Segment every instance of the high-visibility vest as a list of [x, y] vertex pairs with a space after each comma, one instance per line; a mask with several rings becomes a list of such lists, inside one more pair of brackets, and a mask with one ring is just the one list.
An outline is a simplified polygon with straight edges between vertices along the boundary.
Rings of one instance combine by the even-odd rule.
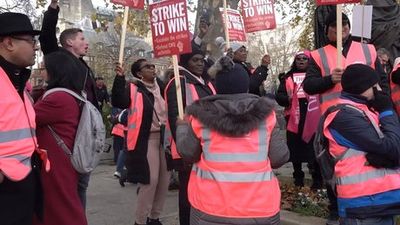
[[276, 123], [276, 117], [273, 111], [258, 128], [241, 137], [228, 137], [206, 127], [199, 121], [191, 116], [191, 124], [196, 137], [200, 139], [202, 149], [201, 160], [193, 165], [188, 186], [188, 197], [190, 202], [193, 207], [207, 214], [221, 217], [234, 218], [261, 218], [274, 216], [279, 212], [281, 195], [278, 181], [273, 173], [268, 155], [271, 136], [273, 130]]
[[[339, 145], [334, 139], [328, 128], [331, 123], [339, 112], [337, 111], [328, 115], [325, 121], [323, 131], [325, 136], [329, 141], [329, 151], [332, 156], [339, 159], [335, 166], [335, 170], [337, 194], [339, 199], [349, 199], [372, 195], [400, 189], [400, 170], [396, 169], [374, 168], [376, 167], [368, 166], [366, 158], [366, 152]], [[379, 128], [379, 115], [369, 110], [367, 106], [362, 104], [356, 103], [349, 100], [339, 99], [338, 104], [349, 104], [355, 107], [365, 114], [369, 119], [380, 137], [383, 137], [383, 134]], [[371, 205], [378, 203], [379, 199], [371, 199]]]
[[[287, 77], [285, 81], [286, 89], [289, 99], [290, 104], [289, 107], [286, 107], [284, 112], [286, 114], [284, 115], [289, 117], [287, 124], [287, 130], [292, 132], [294, 133], [298, 133], [298, 127], [300, 119], [300, 111], [299, 98], [305, 98], [304, 92], [303, 92], [301, 87], [302, 84], [295, 83], [293, 78], [289, 76], [290, 77]], [[305, 76], [305, 73], [296, 73], [300, 76]], [[292, 75], [295, 76], [296, 72]], [[301, 90], [302, 94], [299, 94]]]
[[0, 95], [0, 171], [9, 179], [13, 181], [21, 181], [31, 172], [31, 156], [37, 147], [35, 115], [31, 100], [26, 92], [24, 92], [24, 102], [21, 98], [13, 85], [9, 79], [5, 71], [0, 66], [0, 84], [2, 88]]
[[293, 95], [295, 92], [295, 85], [293, 80], [290, 76], [285, 79], [285, 86], [286, 90], [289, 100], [290, 106], [284, 109], [284, 114], [285, 116], [289, 116], [290, 114], [290, 107], [292, 102], [293, 96]]
[[113, 127], [111, 134], [116, 136], [123, 137], [121, 138], [125, 137], [124, 132], [125, 131], [128, 129], [123, 125], [121, 124], [115, 124]]
[[[374, 46], [369, 44], [360, 43], [358, 42], [352, 41], [350, 48], [346, 57], [342, 56], [342, 65], [338, 66], [344, 69], [351, 64], [360, 63], [367, 65], [375, 69], [375, 63], [377, 54]], [[323, 77], [331, 74], [333, 69], [337, 67], [337, 48], [331, 45], [326, 46], [318, 49], [311, 52], [312, 57], [315, 61], [317, 65], [321, 68], [321, 73]], [[336, 83], [333, 88], [321, 94], [320, 95], [320, 101], [321, 113], [323, 113], [331, 106], [336, 104], [339, 98], [342, 88], [341, 83]]]
[[[164, 135], [163, 146], [166, 148], [170, 148], [172, 157], [174, 159], [179, 159], [181, 158], [177, 151], [175, 142], [172, 136], [172, 135], [169, 122], [167, 119], [167, 122], [166, 127]], [[195, 85], [187, 82], [185, 77], [181, 75], [181, 78], [184, 78], [185, 92], [186, 96], [185, 97], [185, 105], [188, 106], [192, 104], [194, 102], [199, 99], [199, 96], [196, 90]], [[167, 107], [168, 109], [167, 92], [172, 82], [175, 82], [175, 78], [172, 78], [168, 83], [165, 89], [164, 97], [166, 105], [166, 109]], [[212, 82], [208, 82], [207, 86], [209, 87], [213, 94], [216, 94], [216, 91], [214, 87], [211, 83]]]
[[390, 80], [391, 96], [394, 106], [394, 107], [398, 115], [400, 116], [400, 85], [393, 83], [393, 73], [399, 69], [400, 69], [400, 64], [398, 64], [392, 71], [390, 77], [391, 75]]
[[143, 94], [139, 92], [137, 86], [133, 84], [130, 84], [130, 95], [131, 103], [128, 109], [128, 114], [127, 135], [127, 149], [128, 151], [132, 151], [135, 149], [138, 138], [141, 125], [143, 117]]

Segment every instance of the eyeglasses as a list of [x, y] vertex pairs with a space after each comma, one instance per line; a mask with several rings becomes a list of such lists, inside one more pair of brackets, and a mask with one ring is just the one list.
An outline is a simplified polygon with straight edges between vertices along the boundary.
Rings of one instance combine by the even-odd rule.
[[147, 65], [143, 65], [142, 68], [141, 66], [139, 70], [142, 70], [143, 68], [150, 69], [155, 69], [155, 65], [153, 64], [145, 64]]
[[12, 39], [21, 40], [21, 41], [25, 41], [33, 45], [34, 46], [36, 46], [37, 40], [38, 39], [32, 38], [25, 38], [21, 37], [11, 36]]
[[308, 61], [308, 58], [306, 57], [296, 57], [296, 60], [303, 61]]

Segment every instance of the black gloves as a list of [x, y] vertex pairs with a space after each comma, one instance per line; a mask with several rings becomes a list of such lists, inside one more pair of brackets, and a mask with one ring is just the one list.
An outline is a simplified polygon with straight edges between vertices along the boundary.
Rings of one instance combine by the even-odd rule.
[[385, 157], [381, 155], [373, 153], [367, 153], [366, 157], [368, 164], [368, 165], [372, 166], [376, 168], [387, 168], [392, 169], [398, 167], [397, 163], [393, 160]]
[[374, 99], [369, 101], [369, 106], [371, 107], [379, 113], [384, 111], [389, 110], [393, 107], [392, 104], [392, 102], [390, 96], [389, 96], [382, 91], [378, 91], [376, 87], [373, 88], [374, 96], [375, 96]]

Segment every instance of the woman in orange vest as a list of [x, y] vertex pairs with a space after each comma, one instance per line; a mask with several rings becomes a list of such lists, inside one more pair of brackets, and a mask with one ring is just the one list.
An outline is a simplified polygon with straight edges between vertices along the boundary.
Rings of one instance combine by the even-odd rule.
[[[43, 221], [35, 220], [33, 225], [52, 225], [56, 224], [63, 225], [71, 224], [82, 225], [86, 225], [87, 223], [84, 207], [81, 202], [77, 191], [79, 175], [72, 165], [70, 157], [59, 145], [55, 134], [64, 142], [69, 149], [73, 149], [74, 142], [80, 119], [80, 102], [73, 96], [68, 93], [62, 91], [58, 91], [49, 94], [35, 103], [34, 107], [36, 114], [38, 144], [42, 148], [47, 150], [49, 159], [51, 163], [51, 169], [48, 173], [42, 168], [41, 177], [44, 194], [44, 214]], [[51, 90], [55, 88], [65, 88], [80, 94], [83, 87], [86, 71], [84, 65], [74, 59], [74, 57], [64, 52], [58, 51], [45, 56], [44, 60], [47, 73], [47, 90]]]
[[283, 76], [280, 82], [276, 95], [276, 100], [280, 106], [285, 107], [285, 119], [287, 123], [287, 142], [290, 152], [290, 160], [293, 166], [294, 172], [293, 171], [294, 184], [300, 187], [304, 187], [304, 173], [302, 170], [302, 163], [304, 162], [308, 163], [308, 167], [313, 179], [311, 189], [318, 189], [322, 187], [322, 179], [319, 167], [315, 159], [312, 140], [307, 143], [302, 139], [304, 126], [306, 119], [308, 104], [308, 99], [302, 87], [302, 83], [305, 77], [305, 74], [310, 56], [310, 51], [301, 51], [296, 54], [290, 71]]
[[339, 215], [342, 219], [341, 224], [346, 225], [361, 224], [394, 225], [394, 216], [400, 214], [400, 173], [399, 169], [400, 163], [400, 126], [398, 118], [393, 110], [390, 96], [382, 92], [378, 84], [379, 76], [371, 67], [361, 64], [355, 64], [347, 67], [343, 74], [341, 83], [343, 90], [339, 99], [339, 104], [347, 104], [346, 108], [333, 112], [326, 117], [323, 133], [329, 142], [329, 152], [337, 161], [334, 169], [336, 181], [336, 190], [338, 201]]
[[190, 219], [190, 225], [216, 225], [220, 224], [243, 225], [251, 225], [255, 224], [272, 225], [280, 224], [280, 190], [278, 181], [271, 169], [281, 167], [289, 158], [289, 152], [285, 143], [281, 140], [274, 110], [274, 102], [268, 98], [248, 94], [249, 78], [243, 67], [223, 58], [222, 71], [216, 75], [216, 81], [217, 95], [202, 98], [186, 108], [189, 123], [180, 120], [177, 130], [177, 148], [184, 160], [194, 163], [191, 171], [188, 189], [188, 196], [192, 207]]
[[167, 170], [165, 151], [160, 147], [162, 130], [167, 120], [167, 113], [165, 107], [165, 102], [162, 97], [163, 89], [163, 84], [161, 80], [156, 77], [155, 65], [144, 59], [139, 59], [132, 64], [131, 69], [132, 74], [140, 79], [136, 79], [126, 87], [125, 77], [122, 68], [117, 66], [116, 71], [117, 75], [115, 78], [112, 90], [112, 103], [114, 107], [123, 108], [128, 108], [126, 125], [128, 130], [126, 138], [127, 146], [127, 152], [125, 164], [128, 173], [127, 180], [134, 183], [139, 183], [137, 206], [135, 218], [135, 225], [162, 225], [159, 220], [167, 194], [170, 174]]
[[[167, 85], [165, 92], [165, 96], [168, 112], [168, 128], [170, 128], [170, 141], [170, 145], [173, 161], [173, 165], [174, 169], [178, 170], [179, 184], [179, 215], [180, 225], [189, 225], [190, 205], [187, 196], [187, 186], [189, 179], [191, 164], [187, 164], [183, 162], [177, 152], [174, 140], [176, 140], [176, 123], [178, 116], [178, 107], [177, 102], [175, 80], [171, 79]], [[183, 100], [183, 104], [184, 108], [196, 100], [208, 96], [216, 94], [214, 88], [210, 81], [202, 78], [204, 70], [204, 53], [196, 46], [192, 44], [192, 52], [187, 54], [180, 55], [180, 70], [181, 80], [180, 78]]]

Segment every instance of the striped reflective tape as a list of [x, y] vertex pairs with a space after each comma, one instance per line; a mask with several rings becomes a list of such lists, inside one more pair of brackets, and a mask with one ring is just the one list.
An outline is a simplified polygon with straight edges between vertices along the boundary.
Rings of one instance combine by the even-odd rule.
[[382, 169], [378, 169], [370, 171], [364, 173], [350, 176], [340, 177], [336, 179], [337, 185], [346, 185], [355, 184], [367, 181], [372, 179], [381, 178], [388, 175], [399, 174], [400, 174], [400, 170]]
[[203, 179], [214, 180], [220, 182], [238, 182], [236, 183], [243, 182], [256, 182], [271, 181], [274, 176], [273, 172], [271, 171], [260, 172], [252, 173], [243, 173], [216, 172], [208, 171], [200, 169], [195, 163], [192, 168], [192, 169], [196, 174], [199, 177]]
[[320, 48], [319, 50], [318, 48], [318, 52], [321, 58], [321, 61], [323, 65], [323, 68], [325, 75], [329, 75], [330, 73], [330, 67], [328, 63], [328, 59], [324, 48]]
[[36, 136], [35, 131], [35, 129], [31, 128], [25, 128], [21, 129], [6, 131], [0, 131], [0, 143], [2, 143], [20, 140], [33, 137], [32, 136], [32, 135]]
[[220, 153], [215, 153], [210, 151], [211, 137], [211, 131], [207, 128], [203, 128], [202, 134], [203, 144], [204, 142], [203, 149], [203, 156], [206, 161], [217, 162], [257, 162], [266, 161], [268, 157], [268, 147], [269, 149], [267, 138], [268, 133], [267, 132], [267, 127], [265, 123], [261, 123], [258, 129], [259, 140], [258, 145], [258, 151], [250, 153], [246, 152], [246, 153], [241, 152], [241, 153], [232, 152]]

